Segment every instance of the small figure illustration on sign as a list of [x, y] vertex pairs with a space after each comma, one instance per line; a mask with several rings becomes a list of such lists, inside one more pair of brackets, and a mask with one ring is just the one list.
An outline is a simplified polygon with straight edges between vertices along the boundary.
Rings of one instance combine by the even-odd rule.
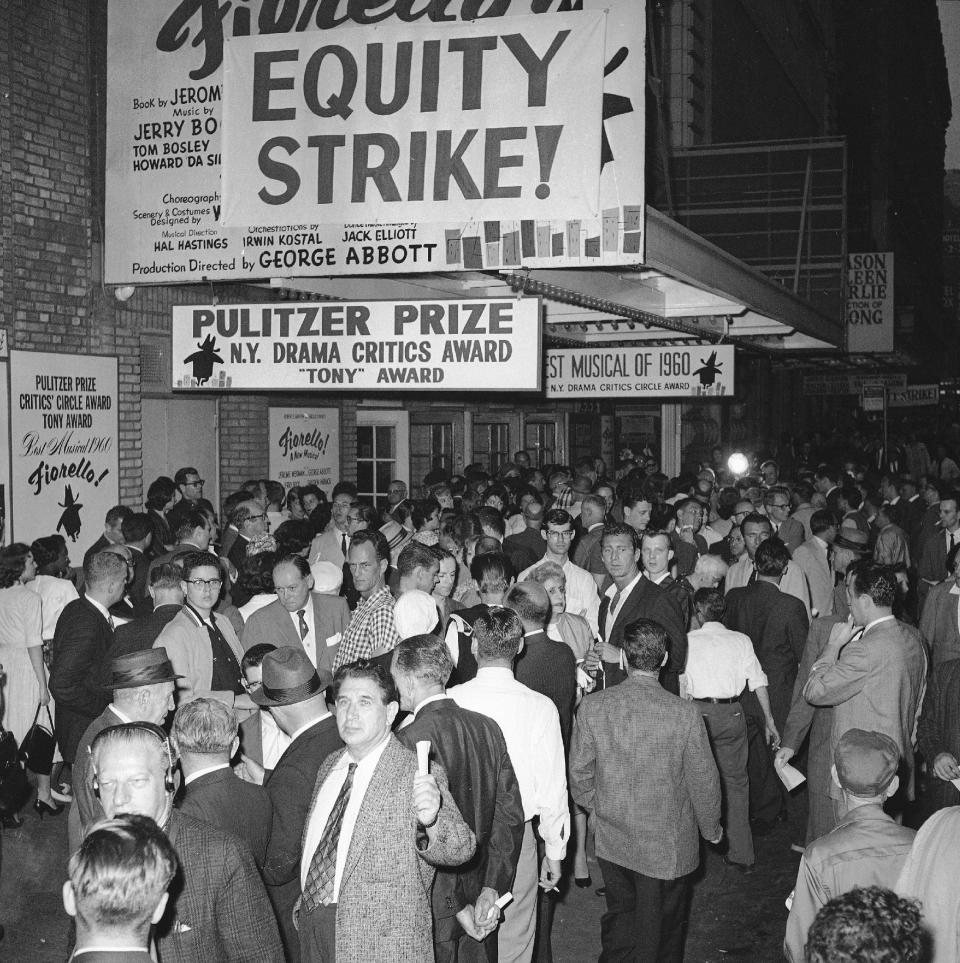
[[84, 506], [76, 501], [71, 486], [65, 486], [64, 503], [58, 503], [64, 510], [59, 519], [56, 530], [59, 532], [61, 528], [72, 541], [76, 542], [82, 525], [79, 512]]
[[701, 385], [706, 386], [712, 386], [716, 380], [716, 376], [721, 373], [722, 363], [718, 364], [716, 360], [717, 352], [713, 351], [707, 360], [701, 359], [701, 367], [695, 370], [692, 374], [699, 375]]
[[193, 377], [197, 380], [198, 385], [202, 385], [210, 379], [215, 363], [223, 364], [225, 360], [218, 354], [215, 338], [208, 334], [202, 343], [198, 342], [199, 351], [193, 353], [184, 359], [184, 363], [193, 363]]

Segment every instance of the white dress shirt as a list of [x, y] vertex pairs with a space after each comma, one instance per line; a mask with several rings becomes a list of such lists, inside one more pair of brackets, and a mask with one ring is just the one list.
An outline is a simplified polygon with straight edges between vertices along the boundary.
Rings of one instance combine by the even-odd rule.
[[[332, 893], [332, 902], [337, 903], [345, 863], [360, 809], [376, 767], [391, 737], [389, 731], [382, 742], [357, 763], [350, 796], [345, 809], [338, 841], [335, 876]], [[357, 761], [346, 750], [330, 773], [320, 789], [308, 819], [301, 867], [301, 888], [305, 889], [311, 862], [340, 791], [347, 777], [349, 763]]]
[[548, 858], [562, 860], [565, 856], [570, 827], [565, 760], [558, 711], [549, 698], [516, 681], [510, 668], [481, 667], [473, 680], [448, 690], [447, 694], [462, 708], [475, 711], [492, 718], [501, 728], [517, 778], [526, 821], [538, 816]]
[[205, 767], [186, 776], [184, 780], [184, 785], [186, 786], [205, 775], [223, 769], [230, 769], [229, 763], [219, 763], [211, 766]]
[[611, 601], [606, 614], [604, 632], [601, 636], [603, 640], [601, 644], [601, 656], [604, 661], [609, 662], [619, 663], [622, 655], [622, 650], [608, 643], [606, 639], [610, 636], [618, 614], [623, 611], [624, 603], [636, 586], [644, 576], [642, 571], [638, 571], [636, 576], [628, 583], [620, 593], [616, 609], [613, 608], [613, 599], [617, 592], [617, 586], [614, 584], [608, 587], [604, 593]]
[[[302, 640], [303, 647], [307, 656], [316, 669], [317, 663], [317, 651], [314, 610], [312, 595], [307, 598], [304, 608], [304, 618], [309, 632]], [[299, 609], [295, 611], [287, 613], [293, 624], [297, 637], [300, 638], [300, 626], [298, 613]]]
[[[598, 623], [599, 597], [596, 581], [590, 573], [573, 563], [568, 557], [565, 563], [561, 566], [565, 576], [566, 586], [565, 595], [566, 603], [565, 610], [569, 613], [585, 617], [594, 635], [598, 635]], [[522, 581], [529, 577], [535, 569], [545, 561], [552, 560], [545, 557], [519, 574], [517, 581]]]
[[688, 632], [688, 651], [685, 671], [682, 677], [686, 683], [686, 691], [692, 698], [721, 698], [726, 699], [738, 697], [746, 684], [751, 691], [769, 684], [757, 657], [750, 638], [746, 634], [730, 630], [718, 622], [707, 621], [702, 628]]

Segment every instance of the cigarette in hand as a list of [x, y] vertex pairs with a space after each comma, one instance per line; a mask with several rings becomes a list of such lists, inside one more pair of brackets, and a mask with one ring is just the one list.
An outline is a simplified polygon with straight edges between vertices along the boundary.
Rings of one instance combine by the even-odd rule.
[[416, 746], [418, 761], [418, 775], [429, 775], [429, 758], [431, 743], [429, 740], [417, 741]]
[[498, 915], [500, 910], [501, 910], [513, 900], [512, 892], [508, 891], [497, 899], [489, 911], [487, 917], [488, 920], [494, 918]]

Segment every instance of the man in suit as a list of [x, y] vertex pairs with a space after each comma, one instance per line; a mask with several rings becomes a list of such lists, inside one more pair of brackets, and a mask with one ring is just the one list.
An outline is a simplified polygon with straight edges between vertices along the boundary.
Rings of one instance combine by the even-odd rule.
[[268, 710], [279, 727], [291, 741], [268, 776], [245, 755], [244, 764], [256, 780], [262, 782], [272, 805], [272, 825], [263, 870], [268, 893], [276, 913], [288, 960], [299, 960], [299, 942], [294, 925], [293, 909], [300, 894], [300, 865], [303, 833], [317, 772], [326, 758], [343, 746], [334, 718], [327, 707], [326, 696], [333, 675], [327, 670], [317, 671], [299, 646], [286, 646], [267, 653], [260, 665], [262, 680], [260, 688], [252, 693], [253, 702]]
[[[808, 619], [803, 604], [781, 590], [782, 579], [790, 562], [788, 550], [779, 540], [768, 539], [757, 548], [755, 562], [756, 580], [751, 585], [727, 593], [725, 623], [728, 628], [748, 635], [768, 681], [768, 696], [777, 732], [783, 732], [792, 699], [793, 689], [808, 630]], [[779, 748], [779, 744], [769, 745], [767, 737], [765, 716], [754, 695], [745, 693], [743, 703], [747, 722], [749, 749], [750, 805], [755, 834], [768, 833], [783, 810], [785, 802], [783, 788], [774, 770], [772, 752]], [[797, 826], [798, 839], [802, 828]]]
[[642, 963], [680, 963], [693, 874], [699, 863], [699, 835], [714, 844], [722, 840], [720, 782], [702, 717], [696, 706], [665, 691], [658, 683], [658, 672], [667, 659], [667, 635], [662, 627], [644, 618], [630, 623], [622, 637], [629, 675], [620, 685], [585, 697], [576, 716], [570, 762], [570, 784], [573, 800], [595, 815], [597, 854], [605, 880], [607, 911], [601, 923], [602, 959], [628, 959]]
[[124, 595], [128, 569], [123, 559], [112, 553], [103, 552], [91, 555], [84, 564], [85, 595], [67, 604], [59, 618], [54, 636], [49, 688], [56, 701], [57, 708], [55, 725], [58, 744], [65, 763], [72, 765], [75, 761], [77, 746], [86, 728], [107, 707], [106, 670], [113, 639], [113, 621], [108, 609]]
[[596, 582], [599, 590], [608, 576], [601, 557], [601, 543], [606, 513], [606, 502], [599, 494], [588, 494], [582, 499], [580, 519], [581, 533], [577, 539], [573, 557], [574, 563], [589, 572]]
[[707, 541], [699, 534], [704, 522], [704, 507], [699, 499], [691, 497], [680, 500], [675, 507], [676, 524], [669, 536], [674, 556], [678, 578], [684, 578], [693, 572], [698, 557], [707, 551]]
[[446, 769], [452, 795], [464, 819], [477, 838], [474, 857], [457, 868], [438, 868], [432, 895], [436, 963], [497, 963], [497, 939], [476, 940], [489, 935], [499, 922], [499, 911], [493, 908], [496, 898], [511, 889], [521, 848], [524, 826], [523, 807], [517, 780], [500, 727], [485, 715], [460, 708], [443, 690], [452, 666], [446, 646], [436, 635], [418, 635], [402, 641], [394, 651], [391, 671], [400, 695], [400, 708], [413, 714], [396, 734], [401, 743], [414, 751], [418, 741], [429, 740], [432, 754]]
[[350, 538], [349, 527], [349, 517], [351, 509], [356, 503], [356, 496], [348, 492], [340, 492], [334, 495], [331, 505], [331, 520], [322, 532], [315, 537], [310, 548], [309, 557], [310, 564], [323, 560], [342, 568], [346, 561]]
[[[226, 556], [237, 572], [243, 571], [249, 548], [256, 545], [257, 541], [269, 533], [269, 521], [263, 506], [256, 500], [249, 499], [242, 502], [232, 510], [229, 517], [232, 525], [237, 529], [238, 535]], [[233, 602], [238, 608], [244, 605], [253, 596], [238, 582], [231, 587], [231, 595]]]
[[533, 565], [541, 559], [547, 550], [546, 541], [542, 533], [543, 520], [545, 512], [545, 507], [541, 496], [525, 496], [520, 515], [524, 527], [518, 532], [507, 536], [503, 542], [503, 551], [510, 559], [516, 571], [521, 571]]
[[810, 521], [812, 537], [801, 544], [792, 553], [792, 560], [800, 569], [806, 578], [811, 597], [811, 608], [817, 615], [831, 614], [834, 583], [833, 570], [830, 563], [831, 547], [838, 530], [836, 516], [828, 510], [819, 510], [812, 515]]
[[328, 757], [319, 770], [305, 830], [300, 878], [303, 893], [297, 909], [301, 956], [305, 963], [390, 963], [400, 960], [430, 960], [434, 953], [429, 893], [436, 865], [455, 866], [466, 862], [475, 852], [475, 838], [450, 795], [443, 767], [434, 763], [431, 774], [418, 774], [417, 757], [390, 734], [400, 704], [392, 677], [378, 664], [362, 660], [341, 667], [334, 678], [333, 691], [338, 730], [347, 748]]
[[132, 602], [134, 614], [138, 616], [148, 614], [152, 608], [147, 590], [148, 574], [150, 563], [150, 551], [153, 535], [153, 526], [147, 513], [132, 513], [121, 523], [125, 547], [132, 553], [133, 577], [128, 586], [128, 594]]
[[764, 508], [772, 526], [773, 532], [788, 548], [791, 554], [805, 541], [805, 535], [804, 528], [801, 522], [791, 516], [792, 505], [790, 492], [786, 487], [775, 485], [764, 492], [763, 498]]
[[160, 726], [173, 708], [173, 697], [176, 675], [164, 649], [158, 648], [115, 657], [110, 664], [110, 685], [113, 700], [86, 729], [79, 743], [73, 773], [74, 802], [68, 815], [69, 848], [72, 853], [79, 845], [83, 832], [105, 815], [99, 800], [94, 791], [89, 749], [97, 735], [106, 728], [127, 723], [144, 722]]
[[208, 551], [214, 534], [215, 528], [212, 518], [200, 509], [191, 509], [181, 515], [181, 523], [174, 533], [177, 542], [171, 550], [155, 557], [150, 566], [151, 571], [158, 565], [166, 563], [179, 562], [183, 556], [199, 551], [204, 552]]
[[148, 816], [124, 815], [97, 824], [73, 853], [68, 864], [68, 879], [63, 888], [64, 910], [76, 921], [76, 944], [71, 960], [81, 963], [153, 963], [149, 949], [150, 927], [162, 918], [177, 869], [177, 854], [166, 836]]
[[174, 751], [178, 754], [184, 782], [177, 804], [180, 811], [243, 840], [253, 856], [258, 868], [263, 866], [272, 823], [272, 807], [270, 798], [262, 786], [239, 779], [232, 769], [230, 762], [239, 745], [237, 716], [233, 709], [216, 700], [200, 697], [180, 706], [174, 717], [171, 735]]
[[932, 587], [928, 595], [922, 614], [919, 627], [921, 635], [931, 656], [931, 661], [934, 668], [948, 661], [960, 658], [960, 611], [958, 611], [958, 598], [960, 598], [960, 551], [956, 551], [949, 561], [952, 565], [952, 578]]
[[178, 469], [174, 477], [174, 481], [182, 496], [168, 512], [167, 519], [172, 531], [176, 535], [186, 514], [194, 510], [204, 510], [215, 516], [216, 512], [212, 503], [203, 497], [204, 481], [195, 467], [184, 467]]
[[94, 555], [114, 544], [123, 544], [122, 523], [124, 519], [133, 513], [129, 507], [122, 505], [110, 507], [105, 517], [103, 534], [88, 548], [84, 555], [84, 564]]
[[[902, 760], [901, 779], [902, 796], [912, 800], [914, 758], [912, 738], [926, 673], [926, 657], [917, 630], [893, 618], [892, 609], [897, 583], [889, 570], [872, 562], [860, 561], [849, 566], [846, 582], [851, 618], [833, 628], [821, 656], [812, 668], [803, 690], [804, 698], [813, 705], [834, 707], [831, 744], [834, 750], [845, 730], [860, 728], [884, 733], [894, 739]], [[836, 818], [841, 816], [839, 790], [831, 786]]]
[[268, 642], [278, 645], [301, 647], [315, 668], [331, 675], [341, 640], [350, 622], [350, 612], [345, 599], [313, 592], [314, 580], [306, 559], [296, 555], [288, 555], [277, 562], [273, 569], [273, 582], [277, 600], [253, 613], [244, 626], [242, 641], [244, 651], [257, 643]]
[[179, 866], [174, 893], [155, 933], [157, 949], [164, 963], [282, 963], [283, 955], [276, 923], [252, 856], [241, 841], [173, 808], [174, 784], [174, 755], [163, 730], [143, 722], [112, 727], [98, 734], [92, 745], [92, 765], [96, 789], [108, 818], [124, 812], [149, 816], [164, 830], [177, 853]]
[[184, 598], [180, 568], [176, 564], [162, 563], [150, 569], [148, 592], [153, 604], [153, 611], [149, 614], [119, 626], [115, 630], [111, 653], [114, 658], [128, 653], [150, 649], [154, 644], [165, 626], [180, 612]]
[[947, 578], [946, 561], [947, 555], [960, 541], [960, 495], [953, 491], [942, 493], [939, 505], [939, 526], [923, 543], [917, 563], [918, 591], [919, 610], [921, 617], [927, 596], [933, 586], [941, 583]]
[[642, 536], [628, 524], [607, 525], [602, 538], [602, 558], [613, 583], [604, 594], [599, 614], [602, 655], [606, 685], [614, 685], [627, 677], [623, 667], [622, 642], [625, 627], [638, 618], [651, 619], [664, 627], [670, 641], [670, 653], [665, 675], [674, 688], [678, 688], [678, 679], [685, 663], [687, 626], [683, 617], [679, 596], [654, 583], [641, 572], [639, 565], [642, 553], [641, 541], [648, 546], [648, 552], [670, 552], [667, 536], [657, 533], [647, 533]]

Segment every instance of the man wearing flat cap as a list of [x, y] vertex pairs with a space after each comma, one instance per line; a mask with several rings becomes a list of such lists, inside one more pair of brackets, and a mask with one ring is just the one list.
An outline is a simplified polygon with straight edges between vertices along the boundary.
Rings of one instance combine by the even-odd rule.
[[[327, 708], [326, 691], [333, 678], [325, 668], [318, 672], [301, 647], [283, 646], [266, 655], [261, 663], [262, 681], [260, 689], [250, 694], [254, 702], [269, 711], [280, 729], [290, 737], [291, 742], [263, 783], [273, 806], [272, 828], [262, 871], [270, 899], [279, 921], [287, 959], [299, 961], [299, 942], [293, 923], [293, 909], [300, 892], [300, 864], [303, 831], [318, 770], [329, 754], [343, 746], [334, 717]], [[245, 757], [246, 768], [262, 779], [262, 770]]]
[[896, 793], [899, 783], [897, 772], [901, 755], [894, 740], [883, 733], [854, 728], [846, 731], [840, 738], [835, 749], [832, 777], [842, 792], [846, 813], [834, 829], [807, 847], [802, 858], [787, 924], [784, 948], [787, 959], [793, 963], [802, 963], [808, 930], [820, 908], [830, 900], [857, 887], [876, 886], [893, 889], [912, 846], [916, 831], [899, 825], [883, 811], [884, 801]]
[[129, 653], [113, 659], [109, 666], [112, 701], [102, 713], [87, 727], [79, 743], [73, 772], [74, 800], [68, 819], [68, 832], [71, 852], [76, 850], [84, 833], [92, 823], [104, 817], [104, 811], [93, 790], [89, 758], [89, 748], [96, 736], [104, 729], [125, 723], [144, 722], [162, 725], [167, 714], [174, 709], [173, 697], [176, 675], [165, 649], [161, 647]]

